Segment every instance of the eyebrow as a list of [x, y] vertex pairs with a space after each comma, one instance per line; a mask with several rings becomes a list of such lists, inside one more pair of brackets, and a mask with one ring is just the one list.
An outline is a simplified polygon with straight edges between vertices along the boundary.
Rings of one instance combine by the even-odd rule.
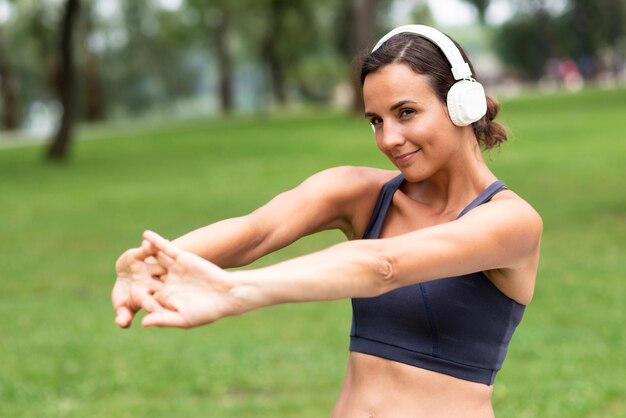
[[[417, 102], [410, 100], [402, 100], [392, 105], [388, 110], [393, 111], [404, 105], [409, 103], [412, 104], [418, 104]], [[363, 117], [371, 117], [376, 115], [375, 113], [371, 112], [365, 112]]]

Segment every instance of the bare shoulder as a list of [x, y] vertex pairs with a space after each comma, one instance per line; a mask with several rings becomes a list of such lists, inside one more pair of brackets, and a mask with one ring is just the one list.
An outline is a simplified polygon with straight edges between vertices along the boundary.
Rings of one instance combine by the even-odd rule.
[[382, 185], [399, 174], [397, 171], [385, 170], [376, 168], [355, 166], [340, 166], [324, 170], [313, 175], [303, 182], [302, 186], [313, 189], [336, 198], [347, 200], [363, 194], [368, 194], [373, 191], [379, 191]]
[[495, 195], [492, 201], [494, 205], [493, 209], [497, 209], [497, 213], [506, 218], [510, 222], [514, 223], [526, 229], [528, 234], [541, 235], [543, 228], [543, 222], [539, 213], [525, 200], [509, 189]]
[[340, 229], [350, 239], [359, 237], [364, 230], [373, 210], [378, 193], [384, 183], [395, 176], [397, 172], [366, 167], [341, 166], [324, 170], [312, 175], [294, 188], [278, 195], [266, 204], [251, 213], [249, 217], [255, 225], [261, 225], [264, 233], [274, 237], [272, 241], [281, 244], [288, 243], [303, 236], [329, 229]]
[[460, 219], [468, 228], [476, 232], [483, 231], [495, 241], [504, 248], [515, 249], [521, 262], [527, 256], [531, 256], [538, 251], [543, 228], [543, 222], [539, 214], [528, 202], [512, 191], [506, 190], [497, 194], [486, 204], [481, 205], [470, 212]]
[[298, 187], [300, 193], [309, 197], [308, 201], [314, 201], [322, 207], [320, 211], [339, 220], [340, 227], [349, 239], [360, 238], [364, 232], [373, 211], [379, 192], [384, 184], [399, 174], [397, 171], [386, 170], [368, 167], [348, 166], [339, 166], [322, 171], [310, 177]]
[[508, 190], [499, 193], [487, 204], [480, 211], [476, 211], [476, 221], [483, 225], [488, 224], [494, 253], [502, 252], [499, 261], [505, 261], [498, 268], [489, 270], [484, 272], [494, 285], [506, 295], [519, 303], [526, 305], [530, 302], [533, 296], [540, 255], [540, 245], [543, 229], [543, 221], [538, 212], [526, 201], [514, 192]]

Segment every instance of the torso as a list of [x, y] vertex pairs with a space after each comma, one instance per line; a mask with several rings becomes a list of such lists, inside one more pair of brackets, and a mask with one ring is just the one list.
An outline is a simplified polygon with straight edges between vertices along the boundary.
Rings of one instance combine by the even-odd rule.
[[482, 418], [493, 417], [491, 402], [492, 386], [467, 381], [419, 368], [369, 355], [352, 352], [349, 356], [348, 368], [342, 390], [332, 415], [333, 418], [416, 418], [438, 418], [449, 417]]
[[[395, 418], [412, 417], [492, 417], [493, 413], [491, 402], [492, 386], [461, 379], [375, 356], [351, 351], [345, 382], [332, 416], [337, 418], [362, 417], [391, 417]], [[459, 213], [455, 209], [435, 215], [426, 206], [415, 201], [400, 189], [395, 193], [387, 214], [380, 238], [394, 236], [441, 223], [453, 221]], [[507, 296], [515, 300], [515, 286], [507, 288], [507, 274], [526, 276], [524, 272], [498, 272], [484, 272], [488, 279]], [[378, 173], [378, 182], [391, 180], [397, 173]], [[360, 238], [368, 225], [360, 218], [360, 224], [354, 226], [359, 230], [355, 235]], [[373, 208], [377, 196], [368, 196], [362, 207]], [[501, 195], [494, 198], [505, 198], [513, 192], [505, 191]], [[528, 275], [534, 277], [534, 273], [530, 267]]]

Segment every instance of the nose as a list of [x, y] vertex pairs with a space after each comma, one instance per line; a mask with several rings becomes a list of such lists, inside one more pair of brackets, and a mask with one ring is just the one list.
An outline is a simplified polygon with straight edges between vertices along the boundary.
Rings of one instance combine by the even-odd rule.
[[392, 122], [386, 122], [382, 124], [382, 129], [378, 129], [377, 136], [377, 141], [380, 148], [389, 150], [401, 145], [405, 142], [402, 128], [399, 124]]

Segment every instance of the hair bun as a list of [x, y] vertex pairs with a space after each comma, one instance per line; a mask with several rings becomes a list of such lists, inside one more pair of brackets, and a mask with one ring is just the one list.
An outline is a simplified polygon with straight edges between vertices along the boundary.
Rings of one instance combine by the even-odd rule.
[[499, 111], [500, 105], [494, 98], [487, 96], [487, 112], [483, 118], [473, 124], [474, 131], [479, 144], [485, 149], [491, 149], [500, 145], [500, 144], [508, 139], [506, 128], [500, 124], [494, 121]]

